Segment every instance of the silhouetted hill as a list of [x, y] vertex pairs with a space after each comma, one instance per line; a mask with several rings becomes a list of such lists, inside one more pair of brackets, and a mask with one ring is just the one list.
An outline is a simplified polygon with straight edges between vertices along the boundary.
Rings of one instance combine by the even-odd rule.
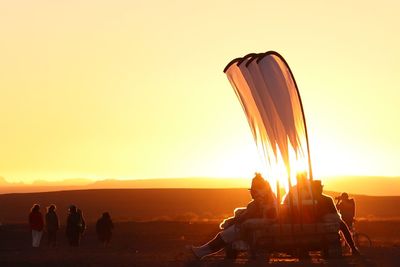
[[[111, 189], [134, 188], [193, 188], [248, 188], [250, 183], [250, 178], [238, 178], [234, 179], [222, 178], [209, 178], [205, 177], [170, 179], [172, 178], [160, 179], [149, 179], [127, 180], [107, 179], [94, 182], [87, 179], [69, 179], [61, 181], [50, 182], [41, 180], [37, 181], [32, 184], [12, 183], [8, 183], [5, 179], [0, 177], [0, 194], [5, 193], [47, 192], [51, 191], [70, 190], [93, 189]], [[355, 194], [373, 195], [380, 196], [400, 196], [400, 177], [377, 177], [341, 176], [337, 177], [322, 178], [326, 190], [341, 192], [347, 192]]]
[[349, 192], [355, 194], [359, 194], [381, 196], [400, 196], [400, 177], [391, 177], [369, 176], [339, 176], [337, 177], [330, 177], [323, 180], [326, 190], [341, 192]]
[[[0, 222], [25, 222], [30, 209], [33, 203], [39, 203], [44, 207], [53, 203], [57, 205], [61, 221], [64, 222], [67, 213], [67, 209], [70, 204], [75, 204], [83, 210], [87, 220], [94, 222], [102, 212], [109, 211], [115, 220], [124, 221], [173, 220], [193, 221], [216, 220], [232, 215], [233, 208], [244, 206], [250, 201], [248, 190], [244, 189], [101, 189], [99, 190], [84, 190], [38, 193], [29, 193], [7, 194], [0, 195]], [[400, 201], [400, 197], [376, 197], [356, 195], [357, 211], [357, 217], [376, 219], [387, 219], [400, 218], [400, 211], [397, 206]], [[333, 195], [338, 195], [338, 193], [329, 193]]]

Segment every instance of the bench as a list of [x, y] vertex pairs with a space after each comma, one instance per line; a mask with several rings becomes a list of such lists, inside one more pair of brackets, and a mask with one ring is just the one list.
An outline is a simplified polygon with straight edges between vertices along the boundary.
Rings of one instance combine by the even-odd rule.
[[305, 224], [275, 223], [265, 222], [261, 219], [257, 219], [243, 224], [240, 229], [241, 240], [232, 244], [226, 248], [226, 254], [227, 258], [236, 258], [238, 251], [247, 250], [254, 259], [259, 254], [264, 254], [268, 256], [272, 253], [277, 252], [285, 252], [297, 257], [308, 256], [308, 251], [321, 251], [324, 258], [339, 257], [342, 255], [342, 250], [340, 240], [338, 223], [319, 223]]

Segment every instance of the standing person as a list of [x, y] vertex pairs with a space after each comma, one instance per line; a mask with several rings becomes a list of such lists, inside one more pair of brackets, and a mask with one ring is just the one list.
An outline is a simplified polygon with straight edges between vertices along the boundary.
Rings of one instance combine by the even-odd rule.
[[98, 237], [100, 241], [103, 245], [105, 247], [107, 247], [111, 239], [112, 235], [112, 230], [114, 226], [109, 213], [108, 212], [104, 212], [101, 218], [99, 218], [96, 224], [96, 230]]
[[45, 217], [46, 227], [48, 238], [48, 245], [52, 247], [56, 247], [56, 236], [57, 232], [59, 229], [59, 220], [57, 215], [55, 211], [57, 207], [53, 204], [47, 208], [47, 212]]
[[40, 246], [40, 243], [43, 232], [44, 223], [42, 214], [40, 211], [40, 207], [38, 204], [34, 204], [29, 215], [29, 222], [30, 228], [32, 232], [32, 247], [36, 248]]
[[355, 213], [355, 203], [354, 199], [350, 199], [347, 193], [345, 192], [335, 199], [339, 200], [338, 201], [336, 205], [337, 208], [340, 213], [343, 220], [351, 230], [354, 221]]
[[78, 247], [80, 242], [81, 228], [82, 223], [81, 222], [81, 218], [79, 214], [75, 205], [71, 205], [69, 208], [69, 213], [67, 218], [66, 231], [66, 235], [70, 246], [77, 247]]

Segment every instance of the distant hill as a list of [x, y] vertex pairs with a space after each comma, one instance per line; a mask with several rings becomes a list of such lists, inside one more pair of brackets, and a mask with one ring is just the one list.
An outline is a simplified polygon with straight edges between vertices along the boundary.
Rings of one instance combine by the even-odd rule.
[[359, 194], [375, 196], [400, 196], [400, 177], [386, 177], [372, 176], [368, 177], [362, 176], [341, 176], [337, 177], [330, 177], [323, 180], [325, 190], [328, 190], [340, 192], [349, 192], [355, 194]]
[[[61, 191], [57, 192], [4, 194], [0, 196], [0, 223], [21, 222], [26, 223], [28, 212], [34, 203], [38, 203], [44, 207], [54, 203], [57, 207], [61, 222], [65, 222], [68, 206], [74, 204], [81, 208], [89, 222], [93, 222], [105, 211], [109, 211], [114, 219], [118, 221], [178, 220], [183, 221], [218, 221], [233, 214], [233, 208], [245, 206], [250, 200], [248, 189], [97, 189], [93, 190]], [[350, 195], [356, 199], [357, 217], [365, 219], [377, 220], [400, 219], [400, 210], [397, 205], [400, 201], [400, 197], [376, 197], [357, 195]], [[334, 197], [339, 193], [327, 192]]]
[[[5, 193], [43, 192], [66, 190], [106, 189], [139, 188], [233, 188], [248, 188], [250, 184], [250, 179], [240, 178], [230, 179], [201, 177], [189, 178], [146, 179], [130, 180], [107, 179], [93, 182], [92, 180], [84, 179], [68, 179], [63, 181], [51, 182], [41, 180], [37, 181], [32, 184], [27, 184], [17, 183], [19, 184], [8, 183], [4, 178], [0, 177], [0, 194]], [[400, 177], [377, 177], [341, 176], [339, 177], [328, 177], [323, 179], [323, 182], [325, 190], [375, 196], [400, 196]]]

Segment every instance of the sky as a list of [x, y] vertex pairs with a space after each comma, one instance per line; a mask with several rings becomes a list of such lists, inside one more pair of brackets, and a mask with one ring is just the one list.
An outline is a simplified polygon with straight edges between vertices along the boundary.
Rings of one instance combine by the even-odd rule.
[[0, 1], [0, 174], [10, 182], [30, 182], [37, 179], [57, 180], [69, 178], [103, 179], [107, 178], [132, 179], [179, 177], [251, 177], [261, 164], [244, 113], [223, 71], [226, 64], [233, 59], [254, 52], [277, 51], [286, 59], [298, 84], [304, 107], [309, 134], [311, 155], [315, 178], [339, 175], [400, 176], [399, 152], [400, 148], [400, 110], [398, 105], [400, 98], [400, 41], [398, 12], [400, 5], [397, 1], [234, 1], [152, 1], [99, 1], [23, 1]]

